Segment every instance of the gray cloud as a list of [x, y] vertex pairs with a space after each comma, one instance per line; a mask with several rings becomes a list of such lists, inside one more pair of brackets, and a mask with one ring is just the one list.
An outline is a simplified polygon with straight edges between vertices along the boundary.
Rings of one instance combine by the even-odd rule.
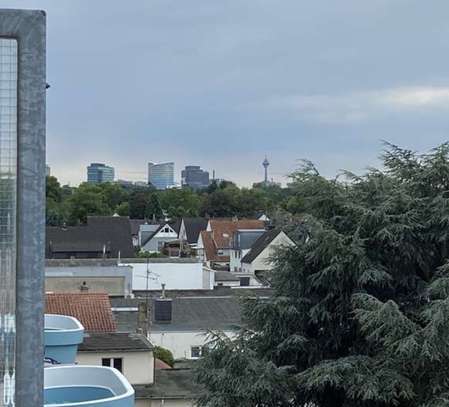
[[279, 180], [294, 168], [298, 158], [309, 157], [330, 176], [341, 168], [357, 171], [376, 163], [381, 138], [412, 148], [425, 150], [445, 140], [449, 129], [448, 101], [449, 27], [447, 20], [449, 5], [446, 0], [437, 0], [430, 4], [416, 0], [344, 0], [340, 1], [270, 0], [135, 0], [128, 2], [113, 0], [3, 0], [2, 5], [9, 7], [45, 8], [48, 16], [48, 79], [52, 86], [48, 93], [48, 160], [55, 174], [65, 182], [77, 183], [85, 178], [85, 166], [91, 161], [105, 161], [115, 165], [120, 177], [145, 178], [146, 161], [175, 160], [179, 171], [184, 164], [196, 163], [245, 185], [262, 177], [261, 159], [269, 154], [273, 176]]

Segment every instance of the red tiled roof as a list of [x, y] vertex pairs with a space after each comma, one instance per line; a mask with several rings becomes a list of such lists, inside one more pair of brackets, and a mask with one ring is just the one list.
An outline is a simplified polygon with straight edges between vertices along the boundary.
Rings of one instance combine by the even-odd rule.
[[116, 332], [116, 327], [111, 308], [109, 297], [107, 293], [46, 293], [46, 313], [72, 316], [78, 319], [84, 327], [86, 331], [93, 332]]
[[225, 262], [229, 262], [231, 257], [227, 256], [218, 256], [217, 253], [217, 249], [214, 241], [212, 238], [212, 232], [205, 231], [201, 231], [201, 236], [204, 248], [206, 259], [208, 261]]
[[212, 219], [210, 221], [210, 225], [212, 232], [212, 237], [217, 248], [230, 248], [232, 245], [233, 234], [238, 230], [247, 229], [264, 229], [265, 227], [264, 222], [256, 219], [225, 220]]

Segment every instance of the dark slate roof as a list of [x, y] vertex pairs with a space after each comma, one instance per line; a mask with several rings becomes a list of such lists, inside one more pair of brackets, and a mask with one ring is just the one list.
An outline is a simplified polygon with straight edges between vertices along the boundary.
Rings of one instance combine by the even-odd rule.
[[242, 258], [241, 263], [252, 263], [262, 252], [282, 231], [279, 229], [273, 229], [267, 231], [256, 240], [253, 245], [250, 251]]
[[[225, 330], [233, 330], [242, 324], [241, 315], [241, 308], [238, 297], [234, 296], [221, 297], [217, 296], [205, 296], [203, 297], [179, 297], [173, 298], [172, 309], [172, 319], [170, 323], [165, 323], [155, 322], [154, 317], [150, 328], [155, 332], [188, 331]], [[128, 331], [135, 332], [137, 327], [137, 311], [119, 311], [117, 305], [113, 299], [114, 317], [119, 331]], [[135, 299], [133, 306], [137, 307], [139, 302], [143, 302], [146, 300], [142, 298], [140, 299]], [[129, 301], [128, 304], [122, 304], [121, 307], [127, 308], [132, 306]]]
[[202, 392], [202, 387], [195, 382], [194, 377], [194, 371], [191, 369], [164, 369], [162, 370], [155, 370], [154, 384], [150, 385], [134, 385], [136, 399], [197, 399]]
[[134, 257], [134, 249], [132, 243], [131, 226], [128, 217], [104, 216], [94, 216], [88, 217], [86, 225], [62, 227], [46, 227], [46, 257], [50, 258], [56, 253], [102, 253], [105, 246], [108, 257], [118, 257], [119, 251], [121, 257]]
[[178, 218], [175, 220], [170, 222], [169, 224], [175, 231], [179, 236], [180, 227], [181, 227], [182, 218]]
[[147, 221], [144, 219], [129, 219], [131, 229], [131, 233], [133, 236], [138, 235], [140, 227], [140, 225], [142, 225], [146, 223]]
[[240, 279], [236, 276], [231, 273], [232, 272], [226, 271], [215, 271], [215, 281], [240, 281]]
[[92, 352], [115, 351], [125, 351], [129, 352], [148, 351], [153, 349], [152, 345], [143, 335], [134, 333], [114, 332], [116, 333], [89, 333], [85, 335], [82, 344], [78, 345], [78, 350], [82, 352]]
[[234, 233], [233, 242], [233, 248], [236, 249], [245, 250], [250, 249], [260, 236], [261, 236], [266, 232], [261, 230], [253, 230], [249, 231], [238, 231]]
[[183, 218], [184, 224], [186, 230], [187, 240], [189, 244], [193, 244], [197, 243], [199, 236], [201, 231], [206, 230], [208, 222], [208, 220], [200, 217], [194, 218]]

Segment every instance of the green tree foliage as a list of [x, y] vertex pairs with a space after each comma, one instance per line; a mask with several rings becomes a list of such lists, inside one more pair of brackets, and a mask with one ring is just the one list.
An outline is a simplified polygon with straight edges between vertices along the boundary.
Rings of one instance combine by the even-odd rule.
[[186, 216], [193, 217], [198, 216], [200, 205], [200, 197], [190, 189], [186, 188], [187, 189], [169, 189], [160, 194], [160, 202], [163, 209], [167, 215], [171, 218]]
[[165, 348], [159, 346], [155, 346], [153, 349], [154, 357], [164, 362], [170, 366], [173, 367], [175, 362], [173, 355], [171, 351]]
[[234, 340], [217, 336], [211, 344], [212, 349], [199, 364], [198, 380], [208, 389], [199, 404], [210, 407], [227, 406], [388, 407], [449, 407], [449, 265], [448, 261], [449, 225], [449, 144], [444, 144], [423, 156], [388, 144], [383, 156], [384, 170], [371, 170], [363, 176], [346, 173], [343, 179], [325, 180], [309, 162], [293, 175], [294, 195], [288, 200], [303, 221], [296, 227], [297, 247], [281, 249], [274, 259], [275, 269], [271, 276], [275, 294], [271, 299], [245, 299], [243, 305], [247, 328]]
[[63, 201], [63, 197], [67, 196], [67, 192], [62, 189], [57, 179], [53, 176], [49, 176], [46, 180], [46, 223], [53, 226], [62, 225], [66, 221], [67, 215], [67, 207]]
[[253, 217], [262, 212], [270, 214], [283, 207], [287, 207], [286, 201], [290, 194], [290, 189], [275, 186], [247, 188], [239, 188], [231, 182], [224, 181], [219, 184], [214, 182], [209, 188], [201, 191], [194, 191], [188, 188], [159, 191], [153, 188], [131, 187], [124, 188], [118, 184], [108, 183], [94, 185], [85, 183], [76, 188], [65, 186], [61, 187], [55, 177], [47, 177], [47, 224], [54, 225], [84, 223], [89, 215], [110, 215], [115, 213], [135, 219], [163, 219], [166, 215], [170, 218], [203, 216], [220, 217]]
[[87, 216], [100, 215], [113, 215], [113, 209], [108, 205], [107, 198], [102, 187], [98, 185], [84, 183], [79, 186], [69, 198], [68, 203], [70, 210], [69, 224], [85, 223], [87, 220]]

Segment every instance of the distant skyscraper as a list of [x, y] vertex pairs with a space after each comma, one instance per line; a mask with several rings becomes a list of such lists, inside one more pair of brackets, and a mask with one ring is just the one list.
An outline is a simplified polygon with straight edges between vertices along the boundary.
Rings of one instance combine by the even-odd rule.
[[148, 183], [152, 185], [159, 190], [163, 190], [171, 187], [175, 185], [174, 178], [174, 162], [161, 163], [157, 164], [149, 162], [148, 165]]
[[93, 183], [93, 184], [110, 182], [114, 182], [114, 168], [106, 165], [102, 163], [91, 163], [87, 168], [87, 179], [88, 183]]
[[209, 173], [201, 169], [200, 166], [186, 166], [184, 170], [182, 170], [181, 175], [181, 179], [182, 186], [187, 186], [193, 189], [198, 189], [207, 188], [209, 185]]
[[49, 165], [47, 163], [46, 168], [46, 175], [47, 177], [51, 176], [51, 169]]
[[263, 165], [265, 174], [264, 179], [264, 183], [267, 185], [269, 183], [268, 178], [268, 167], [270, 164], [266, 156], [262, 164]]

